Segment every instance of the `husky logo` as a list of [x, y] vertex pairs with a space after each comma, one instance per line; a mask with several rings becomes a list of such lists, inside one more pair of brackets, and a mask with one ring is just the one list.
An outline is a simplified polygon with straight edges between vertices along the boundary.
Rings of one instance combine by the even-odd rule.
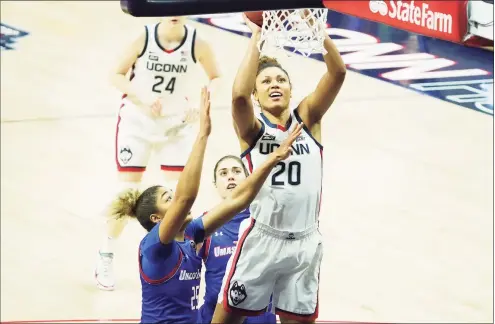
[[28, 35], [28, 33], [10, 26], [3, 24], [5, 23], [0, 23], [1, 33], [0, 42], [0, 46], [2, 50], [10, 50], [15, 49], [12, 47], [18, 38]]
[[287, 237], [285, 238], [288, 240], [295, 240], [295, 235], [293, 233], [289, 233]]
[[230, 298], [235, 307], [236, 306], [243, 302], [247, 297], [246, 289], [245, 288], [244, 284], [239, 285], [237, 281], [235, 281], [230, 289]]
[[119, 157], [120, 161], [124, 164], [127, 164], [131, 159], [133, 155], [133, 154], [129, 147], [128, 148], [127, 146], [120, 149]]

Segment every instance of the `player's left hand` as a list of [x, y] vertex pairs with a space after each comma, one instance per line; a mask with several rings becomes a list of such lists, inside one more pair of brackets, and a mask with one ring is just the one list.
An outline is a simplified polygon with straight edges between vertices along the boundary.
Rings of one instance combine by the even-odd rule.
[[245, 23], [248, 27], [251, 30], [252, 34], [260, 34], [261, 32], [261, 27], [260, 27], [254, 23], [247, 17], [245, 13], [243, 13], [243, 18], [245, 22]]
[[150, 108], [152, 116], [156, 118], [160, 116], [162, 111], [162, 108], [161, 99], [157, 98], [151, 105]]
[[289, 135], [281, 144], [277, 149], [273, 151], [277, 160], [284, 160], [288, 158], [292, 152], [292, 148], [291, 146], [294, 142], [300, 135], [304, 126], [303, 123], [298, 123], [297, 125]]
[[311, 11], [308, 9], [303, 9], [298, 13], [300, 13], [300, 17], [304, 20], [309, 27], [313, 27], [316, 23], [319, 31], [324, 31], [325, 29], [322, 25], [319, 20], [312, 16]]
[[186, 110], [186, 111], [183, 118], [183, 123], [190, 124], [192, 124], [199, 120], [200, 113], [198, 109], [192, 109], [193, 108]]

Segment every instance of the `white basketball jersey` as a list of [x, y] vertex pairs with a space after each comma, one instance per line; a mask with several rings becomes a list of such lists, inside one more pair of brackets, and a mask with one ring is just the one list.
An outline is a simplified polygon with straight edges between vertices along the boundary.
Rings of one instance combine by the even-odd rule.
[[[199, 91], [199, 88], [190, 89], [198, 78], [198, 69], [195, 56], [194, 49], [196, 34], [195, 28], [185, 25], [185, 36], [182, 42], [175, 49], [167, 50], [163, 48], [159, 42], [158, 35], [158, 24], [146, 25], [146, 38], [145, 47], [132, 68], [130, 79], [140, 95], [145, 97], [150, 102], [157, 98], [161, 98], [163, 110], [166, 114], [176, 114], [182, 112], [187, 104], [187, 96], [193, 91]], [[132, 106], [132, 103], [124, 98], [125, 106]]]
[[[308, 129], [305, 128], [300, 135], [292, 145], [293, 153], [285, 160], [280, 162], [274, 167], [257, 196], [250, 206], [251, 217], [262, 223], [280, 231], [301, 232], [317, 224], [321, 198], [322, 170], [322, 146], [313, 138]], [[251, 173], [266, 160], [268, 156], [285, 140], [296, 125], [296, 121], [302, 122], [296, 110], [293, 110], [287, 125], [288, 130], [281, 126], [272, 124], [262, 113], [259, 119], [262, 125], [261, 129], [254, 144], [240, 156]]]

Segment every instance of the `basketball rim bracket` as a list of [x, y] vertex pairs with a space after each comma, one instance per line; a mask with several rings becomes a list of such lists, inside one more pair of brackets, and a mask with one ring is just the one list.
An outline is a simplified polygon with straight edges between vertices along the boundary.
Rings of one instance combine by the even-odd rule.
[[126, 13], [136, 17], [158, 17], [199, 15], [210, 14], [220, 14], [253, 11], [262, 11], [286, 9], [317, 8], [325, 8], [322, 0], [121, 0], [121, 9]]

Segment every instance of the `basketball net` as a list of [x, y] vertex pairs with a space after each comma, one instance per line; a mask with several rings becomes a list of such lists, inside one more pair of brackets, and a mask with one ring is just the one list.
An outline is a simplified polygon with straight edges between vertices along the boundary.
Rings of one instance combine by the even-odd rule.
[[307, 57], [316, 53], [327, 54], [323, 44], [325, 37], [325, 29], [328, 9], [298, 9], [294, 10], [263, 11], [263, 23], [261, 36], [258, 45], [261, 54], [271, 56], [274, 52], [279, 53], [282, 49], [289, 56], [297, 52]]

